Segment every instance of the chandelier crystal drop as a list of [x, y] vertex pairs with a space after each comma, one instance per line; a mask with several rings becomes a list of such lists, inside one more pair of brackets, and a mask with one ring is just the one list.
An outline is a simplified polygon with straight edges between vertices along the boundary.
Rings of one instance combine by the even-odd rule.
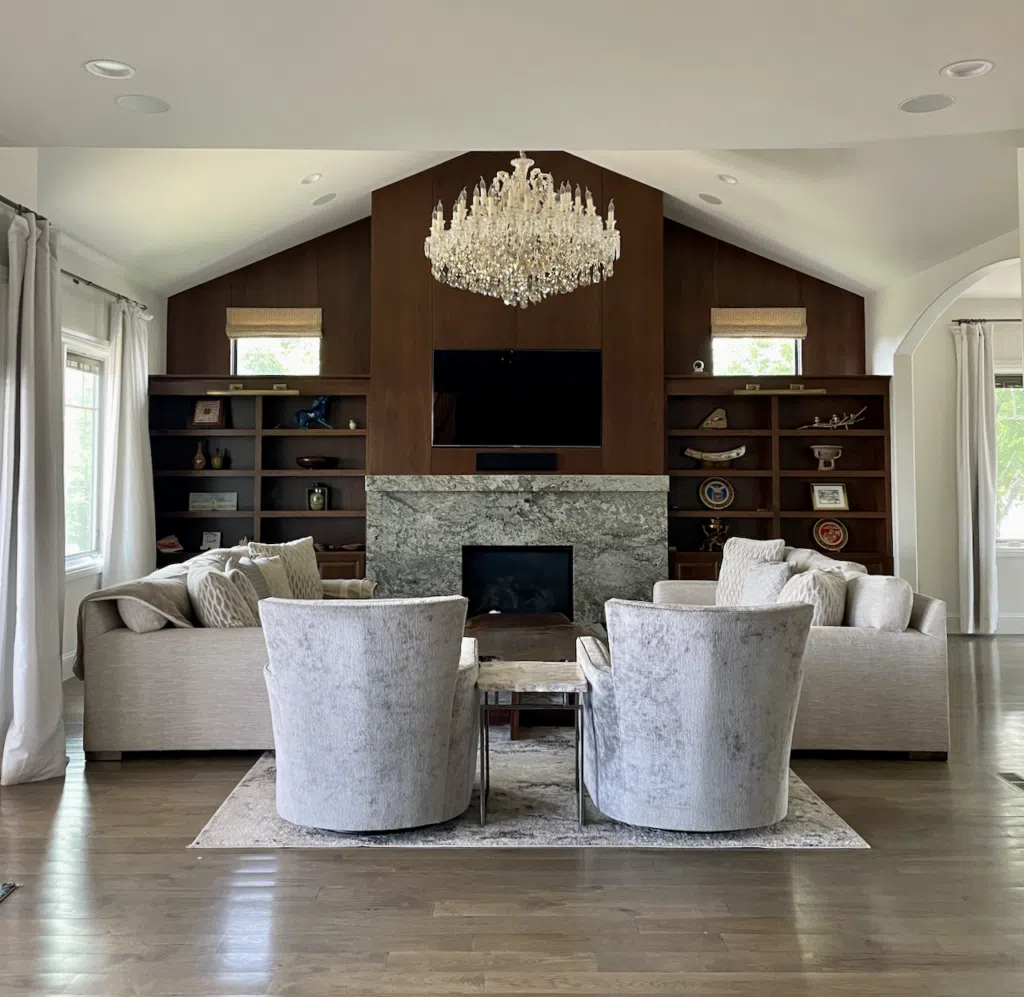
[[620, 233], [615, 229], [614, 202], [609, 202], [606, 223], [597, 211], [591, 194], [563, 183], [556, 188], [552, 175], [533, 168], [534, 162], [522, 153], [512, 161], [513, 173], [499, 172], [488, 187], [482, 177], [469, 200], [465, 188], [453, 206], [450, 226], [446, 228], [443, 207], [440, 201], [432, 214], [430, 232], [424, 247], [434, 278], [453, 287], [499, 298], [506, 304], [524, 308], [550, 295], [566, 293], [611, 277], [620, 254]]

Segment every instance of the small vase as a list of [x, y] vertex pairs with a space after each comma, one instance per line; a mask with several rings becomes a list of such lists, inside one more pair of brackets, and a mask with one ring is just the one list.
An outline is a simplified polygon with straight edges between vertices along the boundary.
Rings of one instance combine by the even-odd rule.
[[349, 420], [348, 424], [348, 428], [353, 431], [358, 428], [356, 420], [354, 418]]
[[197, 442], [197, 448], [192, 460], [192, 466], [194, 470], [200, 471], [205, 469], [207, 461], [203, 449], [202, 442], [201, 440]]

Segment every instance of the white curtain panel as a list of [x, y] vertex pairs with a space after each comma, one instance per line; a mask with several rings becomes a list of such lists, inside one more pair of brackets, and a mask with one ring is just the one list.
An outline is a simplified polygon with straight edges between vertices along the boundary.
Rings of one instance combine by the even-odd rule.
[[990, 634], [996, 631], [998, 616], [996, 552], [996, 483], [997, 469], [992, 326], [981, 323], [961, 323], [953, 326], [957, 366], [957, 471], [960, 556], [959, 574], [961, 630], [969, 634]]
[[154, 498], [148, 416], [148, 329], [139, 305], [118, 299], [111, 309], [110, 352], [107, 366], [104, 414], [105, 456], [103, 479], [101, 553], [103, 558], [102, 585], [106, 587], [146, 575], [154, 569], [156, 560]]
[[62, 352], [58, 299], [57, 231], [30, 214], [15, 217], [7, 230], [8, 274], [0, 283], [0, 644], [0, 786], [60, 777], [66, 765], [62, 691], [61, 643], [64, 602], [64, 546]]

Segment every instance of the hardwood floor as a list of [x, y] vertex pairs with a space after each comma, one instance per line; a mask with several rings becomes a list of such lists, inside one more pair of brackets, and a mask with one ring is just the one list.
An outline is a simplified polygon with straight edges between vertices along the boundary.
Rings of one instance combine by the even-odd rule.
[[868, 852], [454, 851], [392, 850], [223, 852], [186, 850], [186, 846], [249, 766], [252, 757], [133, 760], [117, 765], [83, 767], [79, 722], [71, 718], [71, 761], [66, 780], [0, 790], [0, 877], [25, 884], [0, 906], [0, 994], [205, 995], [484, 994], [839, 995], [1019, 996], [1024, 990], [1024, 792], [997, 778], [998, 771], [1024, 772], [1024, 639], [951, 640], [953, 745], [950, 763], [797, 759], [796, 771], [873, 845]]

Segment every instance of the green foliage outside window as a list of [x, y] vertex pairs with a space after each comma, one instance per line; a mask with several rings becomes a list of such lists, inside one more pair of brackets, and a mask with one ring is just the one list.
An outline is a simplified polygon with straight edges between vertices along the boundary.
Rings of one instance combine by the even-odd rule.
[[712, 339], [712, 373], [717, 376], [774, 375], [793, 375], [797, 373], [797, 340], [772, 338], [758, 339], [716, 337]]
[[1016, 387], [997, 387], [995, 391], [997, 443], [997, 537], [1004, 540], [1024, 540], [1024, 388]]
[[320, 349], [321, 341], [318, 337], [268, 338], [255, 337], [235, 339], [235, 368], [233, 373], [237, 375], [316, 375], [320, 373]]

